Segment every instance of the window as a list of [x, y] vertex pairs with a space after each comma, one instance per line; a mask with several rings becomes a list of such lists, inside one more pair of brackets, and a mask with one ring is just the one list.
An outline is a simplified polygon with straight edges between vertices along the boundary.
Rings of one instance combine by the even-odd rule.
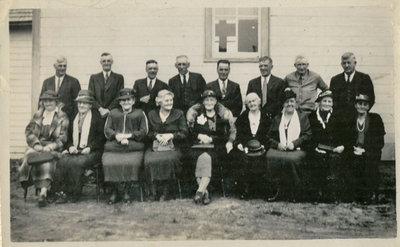
[[269, 13], [268, 8], [207, 8], [205, 12], [205, 19], [206, 23], [205, 30], [205, 62], [213, 62], [223, 58], [233, 61], [244, 62], [257, 62], [260, 56], [268, 55], [268, 37], [269, 25], [268, 27]]

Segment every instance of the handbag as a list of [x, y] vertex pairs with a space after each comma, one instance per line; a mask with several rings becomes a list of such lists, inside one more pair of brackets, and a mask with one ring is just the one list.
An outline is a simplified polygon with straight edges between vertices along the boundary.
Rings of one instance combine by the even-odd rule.
[[333, 152], [334, 147], [322, 144], [318, 144], [318, 149], [330, 152]]
[[28, 156], [27, 160], [29, 165], [41, 164], [42, 163], [52, 161], [55, 157], [52, 153], [48, 152], [36, 152], [28, 154]]
[[214, 148], [214, 144], [206, 144], [203, 143], [199, 144], [195, 144], [190, 148], [205, 149], [212, 149]]
[[152, 148], [154, 152], [156, 152], [171, 151], [175, 150], [175, 147], [172, 140], [169, 140], [167, 144], [168, 145], [161, 145], [158, 140], [155, 140], [154, 139]]

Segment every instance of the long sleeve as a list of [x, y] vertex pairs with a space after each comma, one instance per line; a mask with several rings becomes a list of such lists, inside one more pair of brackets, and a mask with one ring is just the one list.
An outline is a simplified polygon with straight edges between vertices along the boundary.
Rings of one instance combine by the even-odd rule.
[[93, 108], [97, 109], [100, 108], [101, 105], [100, 104], [99, 99], [97, 99], [95, 89], [95, 81], [93, 77], [93, 75], [91, 75], [89, 81], [88, 90], [92, 92], [95, 98], [95, 100], [93, 104]]
[[328, 89], [328, 86], [327, 85], [321, 77], [319, 75], [318, 82], [318, 88], [323, 91], [324, 90]]
[[61, 121], [57, 128], [59, 128], [59, 132], [56, 130], [55, 133], [57, 133], [58, 132], [59, 134], [56, 138], [55, 142], [56, 144], [57, 145], [53, 146], [53, 150], [62, 150], [64, 146], [64, 144], [66, 144], [68, 140], [68, 136], [69, 122], [68, 116], [64, 113], [60, 114]]
[[41, 131], [37, 131], [37, 125], [35, 121], [33, 120], [31, 120], [27, 126], [25, 130], [26, 141], [29, 147], [33, 148], [36, 144], [40, 144], [39, 136], [40, 132]]
[[113, 125], [112, 120], [111, 114], [110, 113], [107, 117], [104, 129], [104, 134], [107, 139], [107, 140], [111, 141], [111, 140], [115, 139], [116, 132], [115, 131], [112, 126]]
[[122, 75], [118, 75], [118, 83], [116, 89], [116, 95], [114, 95], [114, 98], [108, 107], [108, 108], [110, 111], [115, 108], [117, 108], [119, 107], [119, 103], [117, 99], [117, 97], [119, 93], [120, 90], [124, 88], [124, 77]]
[[142, 141], [146, 136], [146, 135], [149, 131], [148, 121], [146, 116], [142, 110], [141, 112], [141, 116], [139, 119], [139, 128], [138, 130], [134, 130], [132, 134], [132, 139], [136, 141]]
[[310, 141], [311, 137], [312, 137], [312, 133], [309, 121], [307, 116], [304, 116], [300, 117], [299, 115], [300, 120], [300, 124], [301, 130], [299, 138], [293, 141], [294, 148], [301, 147], [306, 144], [306, 142]]
[[186, 120], [183, 113], [182, 113], [177, 122], [177, 124], [178, 130], [173, 133], [174, 137], [172, 138], [175, 140], [182, 140], [186, 138], [188, 134], [188, 130], [186, 122]]

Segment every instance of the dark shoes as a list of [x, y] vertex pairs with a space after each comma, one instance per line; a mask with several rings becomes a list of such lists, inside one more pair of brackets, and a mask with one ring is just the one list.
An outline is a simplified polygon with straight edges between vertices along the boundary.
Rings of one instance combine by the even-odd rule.
[[245, 192], [244, 190], [242, 194], [241, 192], [240, 199], [241, 200], [248, 200], [249, 198], [249, 193], [246, 189]]
[[41, 207], [46, 207], [47, 205], [47, 199], [45, 195], [40, 195], [38, 201], [38, 206]]
[[200, 204], [202, 202], [203, 194], [202, 192], [198, 191], [197, 191], [194, 198], [194, 201], [196, 204]]
[[118, 192], [114, 191], [108, 201], [108, 205], [112, 205], [116, 203], [117, 199], [117, 193]]
[[57, 192], [56, 194], [56, 198], [55, 203], [58, 204], [64, 204], [68, 202], [68, 197], [65, 193], [61, 191], [62, 192]]
[[206, 205], [210, 204], [211, 200], [208, 192], [207, 190], [203, 195], [203, 199], [202, 201], [204, 205]]

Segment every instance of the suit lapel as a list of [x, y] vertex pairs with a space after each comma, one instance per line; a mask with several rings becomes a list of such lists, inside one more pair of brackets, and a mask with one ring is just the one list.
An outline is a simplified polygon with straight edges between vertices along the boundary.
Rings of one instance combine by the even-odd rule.
[[233, 92], [234, 88], [233, 82], [229, 80], [228, 80], [226, 88], [227, 88], [226, 91], [226, 98], [229, 94], [230, 95], [231, 92]]
[[218, 78], [214, 83], [214, 90], [217, 95], [222, 98], [222, 92], [220, 88]]
[[[109, 91], [108, 90], [112, 84], [115, 78], [113, 77], [115, 76], [113, 72], [111, 70], [110, 75], [106, 84], [105, 85], [105, 91]], [[103, 80], [104, 82], [104, 77]]]
[[257, 79], [256, 84], [256, 91], [259, 92], [260, 92], [261, 97], [262, 95], [262, 78], [261, 76]]
[[49, 132], [49, 136], [51, 136], [54, 131], [57, 127], [58, 123], [58, 114], [56, 111], [53, 117], [53, 119], [51, 123]]
[[51, 82], [48, 89], [46, 90], [51, 90], [55, 91], [56, 83], [56, 76], [54, 76], [51, 78]]

